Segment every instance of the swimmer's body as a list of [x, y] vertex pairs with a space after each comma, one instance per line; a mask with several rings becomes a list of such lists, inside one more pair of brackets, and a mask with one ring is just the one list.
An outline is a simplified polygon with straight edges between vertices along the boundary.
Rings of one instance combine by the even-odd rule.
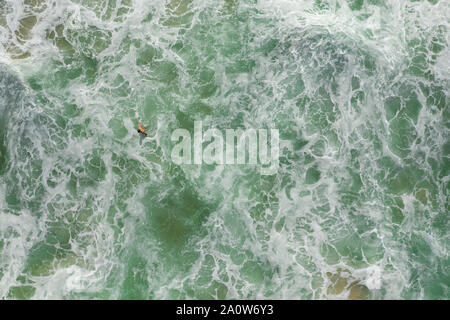
[[139, 142], [140, 145], [142, 145], [142, 143], [145, 138], [148, 135], [144, 127], [139, 123], [139, 125], [137, 131], [138, 132], [140, 137]]
[[139, 122], [138, 131], [137, 129], [138, 133], [145, 134], [143, 135], [147, 136], [147, 132], [146, 132], [145, 128], [142, 127], [140, 123]]

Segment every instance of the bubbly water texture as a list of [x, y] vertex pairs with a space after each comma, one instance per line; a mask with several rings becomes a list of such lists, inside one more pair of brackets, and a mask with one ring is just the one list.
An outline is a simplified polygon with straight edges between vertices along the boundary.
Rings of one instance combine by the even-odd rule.
[[[450, 125], [449, 94], [450, 82], [450, 2], [446, 0], [220, 0], [0, 0], [0, 298], [7, 299], [274, 299], [450, 299], [449, 215]], [[278, 128], [281, 140], [280, 165], [275, 175], [261, 175], [258, 165], [175, 165], [171, 160], [171, 132], [176, 128], [193, 129], [195, 120], [202, 120], [205, 128]], [[140, 146], [136, 129], [143, 122], [150, 134]]]

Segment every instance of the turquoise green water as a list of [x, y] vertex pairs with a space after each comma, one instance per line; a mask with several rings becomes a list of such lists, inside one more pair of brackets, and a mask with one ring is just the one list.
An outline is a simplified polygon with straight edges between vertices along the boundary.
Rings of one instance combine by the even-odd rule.
[[[450, 290], [449, 223], [450, 118], [449, 101], [450, 62], [449, 1], [326, 0], [257, 0], [174, 0], [170, 1], [118, 0], [0, 0], [0, 299], [368, 299], [448, 299]], [[195, 119], [218, 128], [278, 128], [282, 140], [279, 169], [275, 175], [261, 175], [258, 167], [241, 165], [175, 165], [171, 160], [171, 132], [176, 128], [193, 129]], [[140, 145], [136, 129], [139, 122], [144, 124], [151, 135]]]

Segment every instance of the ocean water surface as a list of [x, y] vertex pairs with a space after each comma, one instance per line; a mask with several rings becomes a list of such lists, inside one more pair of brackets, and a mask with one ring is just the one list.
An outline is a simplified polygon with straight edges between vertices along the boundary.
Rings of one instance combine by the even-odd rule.
[[[450, 132], [450, 1], [441, 0], [0, 0], [0, 299], [450, 299], [449, 216]], [[195, 120], [202, 120], [205, 127], [228, 128], [277, 128], [281, 139], [279, 165], [275, 175], [262, 175], [257, 165], [177, 165], [171, 161], [171, 132], [178, 127], [193, 130]], [[150, 135], [140, 143], [136, 128], [142, 122]]]

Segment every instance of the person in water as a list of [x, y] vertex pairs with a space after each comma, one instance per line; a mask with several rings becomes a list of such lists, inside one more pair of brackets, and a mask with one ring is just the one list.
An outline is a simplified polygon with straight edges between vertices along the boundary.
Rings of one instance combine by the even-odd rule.
[[145, 128], [142, 127], [140, 123], [139, 122], [138, 131], [137, 129], [138, 133], [141, 133], [145, 135], [146, 136], [147, 136], [147, 132], [146, 132]]

